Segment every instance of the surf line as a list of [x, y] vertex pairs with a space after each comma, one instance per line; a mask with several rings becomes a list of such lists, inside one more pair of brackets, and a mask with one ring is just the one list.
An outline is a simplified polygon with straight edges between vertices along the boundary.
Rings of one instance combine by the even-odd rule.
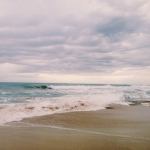
[[36, 124], [26, 123], [30, 126], [27, 127], [37, 127], [50, 128], [62, 130], [73, 131], [81, 132], [85, 133], [94, 134], [100, 135], [111, 136], [125, 138], [139, 139], [144, 140], [150, 140], [150, 138], [143, 137], [133, 136], [124, 135], [114, 134], [99, 132], [90, 131], [86, 130], [82, 130], [73, 128], [67, 128], [55, 126], [42, 125]]

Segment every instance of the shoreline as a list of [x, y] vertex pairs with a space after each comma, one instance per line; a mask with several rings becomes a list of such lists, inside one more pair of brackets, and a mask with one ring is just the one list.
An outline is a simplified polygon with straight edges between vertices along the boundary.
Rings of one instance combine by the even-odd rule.
[[88, 150], [93, 149], [105, 149], [103, 150], [112, 149], [121, 149], [125, 150], [130, 149], [135, 149], [139, 150], [150, 149], [150, 108], [145, 106], [138, 105], [130, 106], [111, 105], [109, 106], [115, 109], [107, 109], [95, 111], [73, 112], [61, 113], [31, 118], [26, 118], [19, 122], [8, 123], [9, 126], [1, 126], [0, 129], [0, 149], [10, 150], [11, 149], [21, 150], [33, 149], [39, 150], [41, 149], [45, 150], [50, 149], [74, 149], [72, 150], [80, 149], [84, 149]]

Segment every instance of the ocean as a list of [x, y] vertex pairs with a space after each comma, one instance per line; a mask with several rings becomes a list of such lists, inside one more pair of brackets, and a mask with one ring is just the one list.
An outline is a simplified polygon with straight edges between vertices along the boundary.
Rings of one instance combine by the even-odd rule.
[[137, 105], [139, 102], [144, 106], [149, 106], [149, 103], [145, 102], [150, 100], [150, 85], [138, 85], [116, 84], [79, 84], [45, 83], [2, 83], [1, 81], [0, 86], [0, 124], [3, 124], [9, 122], [22, 120], [23, 118], [27, 118], [37, 116], [49, 115], [49, 114], [69, 112], [76, 111], [91, 111], [103, 109], [107, 108], [111, 104], [127, 105], [129, 106], [136, 103]]

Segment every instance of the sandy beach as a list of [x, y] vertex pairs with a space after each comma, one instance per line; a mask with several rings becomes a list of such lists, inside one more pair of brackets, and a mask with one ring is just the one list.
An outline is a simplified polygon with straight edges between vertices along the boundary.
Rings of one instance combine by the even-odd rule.
[[7, 123], [11, 126], [0, 126], [0, 150], [51, 150], [55, 149], [62, 150], [97, 150], [101, 149], [106, 150], [119, 150], [117, 149], [126, 150], [150, 150], [150, 107], [141, 106], [141, 105], [128, 106], [112, 105], [111, 108], [103, 110], [96, 111], [80, 112], [75, 112], [56, 114], [39, 117], [24, 119], [18, 122]]

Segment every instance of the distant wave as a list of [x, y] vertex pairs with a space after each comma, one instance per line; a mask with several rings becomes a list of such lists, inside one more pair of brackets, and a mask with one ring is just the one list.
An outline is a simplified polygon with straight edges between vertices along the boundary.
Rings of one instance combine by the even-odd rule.
[[52, 89], [52, 88], [45, 85], [35, 85], [37, 86], [34, 85], [32, 86], [22, 86], [25, 88], [29, 88], [34, 89], [32, 88], [39, 89]]
[[112, 86], [117, 86], [115, 87], [120, 86], [118, 87], [123, 86], [132, 86], [128, 84], [109, 84]]

